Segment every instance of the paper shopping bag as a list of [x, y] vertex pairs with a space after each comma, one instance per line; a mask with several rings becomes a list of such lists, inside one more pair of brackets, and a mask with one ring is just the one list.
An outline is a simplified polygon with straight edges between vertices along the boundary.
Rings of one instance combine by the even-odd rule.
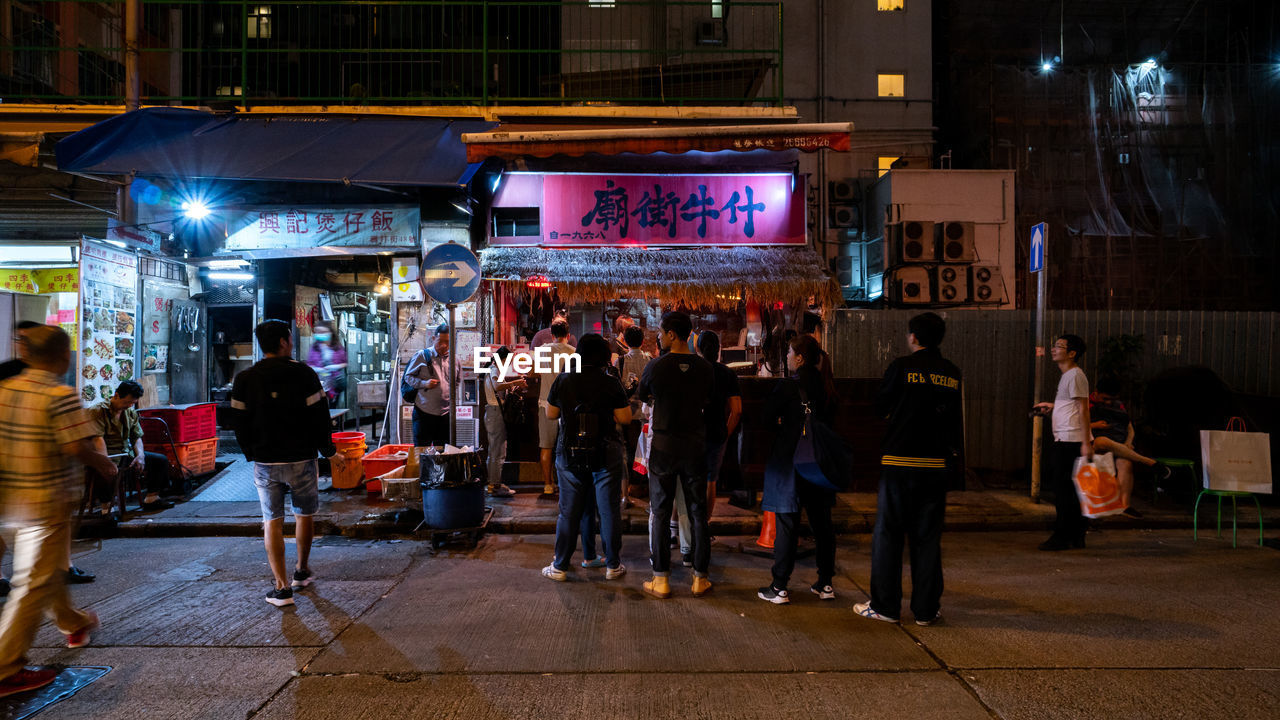
[[1091, 462], [1083, 457], [1077, 458], [1073, 472], [1073, 480], [1080, 503], [1082, 515], [1089, 518], [1097, 518], [1122, 513], [1126, 506], [1121, 497], [1119, 484], [1116, 474], [1113, 456], [1109, 453], [1095, 454]]
[[1208, 489], [1266, 494], [1271, 494], [1273, 485], [1270, 455], [1270, 444], [1269, 435], [1265, 433], [1201, 430], [1200, 435], [1204, 487]]

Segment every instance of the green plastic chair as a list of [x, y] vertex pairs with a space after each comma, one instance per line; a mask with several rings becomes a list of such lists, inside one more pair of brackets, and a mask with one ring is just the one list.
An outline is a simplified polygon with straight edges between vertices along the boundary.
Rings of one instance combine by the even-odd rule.
[[1202, 498], [1207, 494], [1218, 497], [1217, 520], [1217, 538], [1222, 538], [1222, 525], [1221, 521], [1222, 509], [1222, 497], [1228, 497], [1232, 499], [1232, 512], [1233, 548], [1237, 547], [1237, 499], [1241, 497], [1247, 497], [1253, 500], [1257, 509], [1259, 529], [1259, 545], [1263, 545], [1263, 521], [1260, 503], [1252, 493], [1247, 492], [1203, 489], [1196, 498], [1193, 523], [1193, 541], [1198, 540], [1198, 507]]

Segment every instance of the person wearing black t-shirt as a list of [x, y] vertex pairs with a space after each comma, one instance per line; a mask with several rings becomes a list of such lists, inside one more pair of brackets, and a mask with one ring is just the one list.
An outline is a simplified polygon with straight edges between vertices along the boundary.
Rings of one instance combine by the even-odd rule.
[[[714, 379], [710, 402], [705, 413], [706, 423], [707, 488], [706, 499], [706, 515], [709, 522], [714, 510], [717, 483], [726, 450], [727, 441], [737, 427], [741, 416], [742, 404], [739, 382], [735, 373], [720, 361], [720, 337], [715, 331], [705, 330], [697, 335], [697, 349], [699, 354], [712, 365]], [[684, 564], [687, 568], [692, 565], [691, 541], [692, 530], [682, 490], [677, 485], [678, 537]]]
[[[631, 417], [630, 403], [620, 381], [608, 373], [610, 353], [607, 341], [598, 333], [583, 335], [577, 347], [582, 363], [581, 372], [563, 372], [552, 382], [548, 396], [547, 418], [560, 421], [555, 456], [559, 488], [559, 512], [556, 528], [555, 555], [553, 563], [542, 570], [544, 576], [557, 581], [565, 581], [581, 527], [585, 554], [594, 532], [584, 515], [599, 511], [601, 536], [605, 554], [606, 580], [621, 578], [627, 572], [620, 560], [621, 528], [619, 520], [620, 489], [625, 470], [625, 452], [617, 425], [629, 425]], [[590, 557], [583, 567], [597, 567]]]
[[693, 324], [684, 312], [669, 312], [663, 316], [659, 341], [666, 354], [648, 364], [643, 371], [638, 393], [641, 399], [652, 404], [651, 426], [653, 434], [649, 463], [650, 502], [649, 530], [653, 579], [644, 583], [644, 592], [659, 598], [670, 598], [669, 572], [670, 564], [669, 527], [676, 485], [680, 484], [686, 498], [693, 534], [691, 550], [695, 577], [691, 588], [695, 596], [704, 595], [713, 587], [708, 577], [710, 549], [706, 507], [707, 460], [706, 411], [711, 401], [714, 373], [710, 364], [692, 352], [688, 344]]

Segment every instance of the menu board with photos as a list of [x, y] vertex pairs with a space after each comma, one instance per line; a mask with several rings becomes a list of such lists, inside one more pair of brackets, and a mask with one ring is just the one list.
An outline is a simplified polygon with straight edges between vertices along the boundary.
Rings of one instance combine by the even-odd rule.
[[123, 380], [135, 379], [137, 296], [137, 258], [135, 254], [87, 241], [82, 243], [80, 282], [81, 317], [80, 330], [81, 349], [79, 387], [82, 400], [87, 407], [113, 395], [116, 387]]

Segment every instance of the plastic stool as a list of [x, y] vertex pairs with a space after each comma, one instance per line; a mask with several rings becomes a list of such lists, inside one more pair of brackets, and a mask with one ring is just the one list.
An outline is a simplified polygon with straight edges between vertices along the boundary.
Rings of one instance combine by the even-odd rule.
[[[1198, 483], [1199, 479], [1196, 472], [1196, 461], [1191, 459], [1181, 458], [1160, 457], [1155, 459], [1171, 469], [1170, 481], [1174, 474], [1181, 470], [1186, 470], [1190, 476], [1191, 487], [1195, 487]], [[1158, 480], [1153, 480], [1153, 486], [1152, 503], [1155, 505], [1160, 488]]]
[[1233, 548], [1237, 546], [1237, 497], [1248, 497], [1254, 500], [1258, 515], [1259, 533], [1259, 545], [1263, 545], [1263, 522], [1260, 504], [1256, 497], [1251, 493], [1247, 492], [1204, 489], [1198, 495], [1196, 501], [1193, 522], [1193, 541], [1198, 538], [1198, 508], [1201, 498], [1207, 494], [1218, 497], [1217, 530], [1217, 537], [1221, 538], [1222, 534], [1221, 525], [1222, 497], [1230, 497], [1232, 501]]

